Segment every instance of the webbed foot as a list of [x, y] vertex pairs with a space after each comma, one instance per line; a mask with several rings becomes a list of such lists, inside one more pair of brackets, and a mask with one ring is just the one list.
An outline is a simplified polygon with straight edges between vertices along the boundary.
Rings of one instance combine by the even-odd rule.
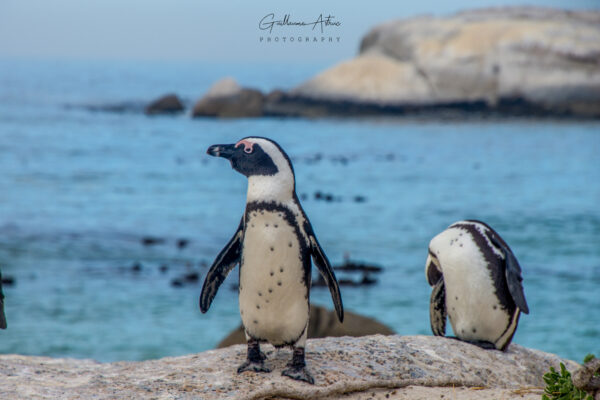
[[303, 347], [294, 347], [294, 350], [292, 360], [287, 364], [287, 368], [282, 371], [282, 375], [292, 378], [292, 379], [306, 382], [310, 384], [314, 384], [314, 379], [306, 369], [305, 358], [305, 351]]
[[495, 350], [497, 349], [494, 343], [488, 341], [478, 340], [466, 340], [456, 337], [452, 336], [448, 337], [448, 338], [465, 342], [479, 347], [488, 350]]
[[292, 379], [306, 382], [310, 384], [314, 384], [314, 379], [309, 373], [305, 367], [297, 368], [293, 367], [289, 367], [282, 371], [282, 375], [292, 378]]
[[271, 372], [271, 369], [265, 366], [264, 363], [266, 356], [260, 349], [258, 340], [253, 339], [249, 339], [248, 341], [247, 360], [242, 364], [238, 367], [237, 372], [241, 373], [245, 371], [262, 372]]
[[270, 371], [272, 370], [265, 366], [264, 362], [262, 361], [256, 362], [248, 360], [245, 361], [245, 362], [238, 367], [237, 372], [240, 373], [247, 371], [259, 372], [263, 372], [267, 373], [272, 372]]

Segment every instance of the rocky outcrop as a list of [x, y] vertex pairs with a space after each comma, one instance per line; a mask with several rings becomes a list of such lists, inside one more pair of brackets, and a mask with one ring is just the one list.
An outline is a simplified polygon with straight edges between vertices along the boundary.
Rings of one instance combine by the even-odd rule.
[[[395, 333], [392, 329], [374, 319], [350, 312], [346, 310], [344, 313], [344, 320], [343, 324], [339, 321], [335, 312], [320, 306], [311, 305], [310, 312], [310, 317], [307, 334], [309, 338], [339, 337], [346, 336], [358, 337], [376, 334], [390, 335]], [[240, 325], [218, 344], [218, 349], [236, 344], [242, 344], [246, 343], [245, 335], [242, 326]]]
[[153, 101], [145, 107], [145, 112], [147, 115], [166, 114], [173, 114], [185, 111], [184, 110], [184, 106], [180, 99], [174, 94], [167, 94]]
[[259, 90], [240, 87], [232, 78], [224, 78], [213, 85], [210, 89], [194, 106], [192, 112], [192, 117], [217, 117], [226, 118], [255, 117], [262, 116], [265, 97]]
[[550, 354], [512, 344], [507, 352], [487, 350], [459, 341], [440, 337], [420, 336], [385, 336], [378, 335], [359, 338], [312, 339], [307, 342], [307, 362], [316, 382], [312, 385], [292, 380], [280, 374], [290, 357], [290, 350], [275, 350], [267, 345], [263, 346], [273, 373], [263, 374], [248, 372], [237, 374], [236, 367], [245, 359], [246, 347], [242, 345], [191, 355], [139, 362], [100, 363], [90, 360], [57, 359], [11, 355], [0, 356], [0, 399], [73, 399], [84, 398], [107, 399], [119, 398], [190, 399], [260, 399], [264, 398], [327, 399], [389, 398], [393, 399], [418, 398], [470, 398], [539, 399], [543, 385], [542, 376], [551, 366], [558, 368], [560, 362], [564, 362], [569, 370], [576, 370], [577, 364]]
[[585, 391], [595, 399], [593, 400], [600, 400], [600, 359], [594, 358], [587, 362], [571, 375], [574, 386]]
[[378, 113], [407, 114], [455, 110], [505, 114], [600, 117], [600, 11], [568, 11], [545, 8], [515, 7], [467, 11], [448, 17], [425, 16], [389, 22], [375, 27], [362, 39], [359, 57], [341, 63], [323, 72], [287, 93], [281, 101], [268, 104], [268, 113], [315, 116], [333, 114]]

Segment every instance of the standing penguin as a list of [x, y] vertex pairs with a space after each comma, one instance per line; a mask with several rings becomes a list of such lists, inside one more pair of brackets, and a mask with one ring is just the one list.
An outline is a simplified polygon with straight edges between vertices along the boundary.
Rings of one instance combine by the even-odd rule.
[[516, 330], [520, 314], [529, 312], [522, 285], [521, 267], [508, 245], [493, 229], [483, 222], [475, 220], [467, 220], [454, 223], [431, 240], [426, 265], [426, 274], [428, 282], [433, 287], [430, 303], [430, 320], [432, 332], [437, 336], [445, 336], [446, 315], [449, 315], [453, 330], [458, 339], [472, 343], [484, 348], [504, 350], [508, 347]]
[[271, 372], [264, 364], [266, 357], [260, 350], [259, 342], [268, 342], [276, 347], [291, 346], [293, 350], [293, 358], [281, 375], [313, 384], [314, 380], [305, 367], [305, 346], [309, 316], [309, 291], [311, 284], [311, 258], [329, 287], [338, 318], [343, 321], [343, 306], [335, 274], [314, 233], [312, 227], [301, 206], [295, 191], [295, 178], [291, 161], [278, 144], [269, 139], [257, 137], [247, 137], [234, 144], [210, 146], [207, 151], [209, 155], [226, 158], [234, 169], [249, 178], [245, 212], [233, 237], [217, 257], [206, 276], [199, 302], [201, 312], [206, 313], [218, 289], [230, 271], [239, 263], [239, 307], [248, 345], [247, 359], [238, 369], [238, 374], [244, 371]]
[[4, 295], [2, 289], [2, 275], [0, 270], [0, 329], [5, 329], [7, 328], [7, 324], [4, 311]]

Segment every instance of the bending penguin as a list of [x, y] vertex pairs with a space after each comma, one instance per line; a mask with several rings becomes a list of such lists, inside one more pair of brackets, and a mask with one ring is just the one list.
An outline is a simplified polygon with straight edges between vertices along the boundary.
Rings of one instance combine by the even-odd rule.
[[0, 270], [0, 329], [5, 329], [7, 328], [7, 324], [4, 311], [4, 295], [2, 289], [2, 275]]
[[281, 375], [313, 384], [315, 379], [306, 371], [305, 358], [305, 347], [309, 317], [309, 291], [311, 284], [311, 258], [329, 287], [338, 318], [343, 322], [343, 306], [337, 280], [329, 262], [318, 241], [296, 195], [294, 172], [290, 159], [277, 143], [269, 139], [257, 137], [247, 137], [234, 144], [209, 146], [207, 154], [228, 159], [233, 169], [248, 177], [248, 186], [245, 212], [234, 235], [216, 258], [205, 278], [199, 302], [201, 312], [206, 313], [226, 275], [239, 263], [239, 307], [248, 345], [247, 359], [238, 369], [238, 374], [244, 371], [271, 372], [264, 362], [266, 356], [260, 351], [259, 342], [268, 342], [276, 347], [291, 346], [293, 350], [293, 358]]
[[429, 283], [433, 288], [430, 301], [430, 320], [432, 332], [437, 336], [445, 336], [446, 315], [448, 315], [454, 332], [457, 338], [487, 349], [506, 350], [516, 330], [521, 311], [528, 315], [529, 310], [524, 294], [522, 283], [521, 268], [516, 258], [507, 244], [493, 229], [483, 222], [475, 220], [466, 220], [454, 223], [431, 240], [426, 265], [426, 276]]

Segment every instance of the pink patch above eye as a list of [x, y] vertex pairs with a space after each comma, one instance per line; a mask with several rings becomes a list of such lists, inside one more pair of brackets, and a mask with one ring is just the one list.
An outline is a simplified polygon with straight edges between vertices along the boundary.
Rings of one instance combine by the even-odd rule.
[[243, 139], [236, 143], [235, 148], [236, 148], [243, 144], [244, 146], [244, 152], [250, 154], [248, 153], [252, 153], [254, 143], [251, 142], [247, 140]]

